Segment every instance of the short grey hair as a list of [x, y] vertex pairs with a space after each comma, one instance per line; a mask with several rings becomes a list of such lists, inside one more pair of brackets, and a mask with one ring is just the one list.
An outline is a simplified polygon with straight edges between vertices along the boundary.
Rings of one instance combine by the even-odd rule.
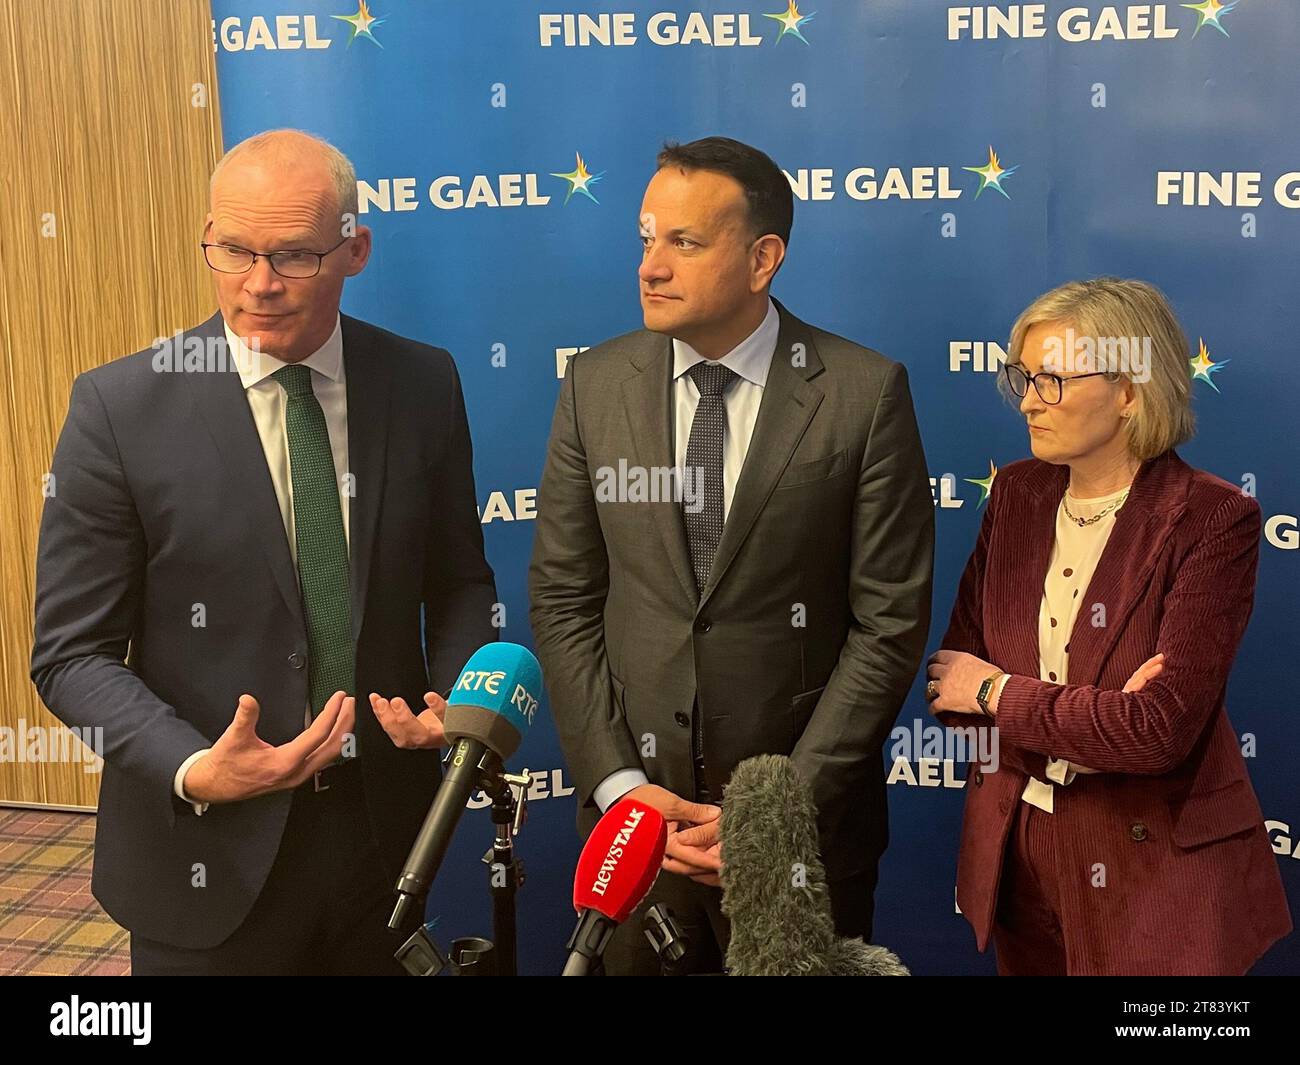
[[262, 158], [274, 161], [296, 159], [313, 152], [319, 155], [328, 172], [335, 191], [341, 219], [356, 219], [359, 208], [355, 168], [349, 159], [336, 147], [320, 137], [302, 130], [285, 128], [265, 131], [245, 139], [226, 152], [213, 171], [210, 184], [210, 193], [224, 170], [232, 161], [244, 158]]

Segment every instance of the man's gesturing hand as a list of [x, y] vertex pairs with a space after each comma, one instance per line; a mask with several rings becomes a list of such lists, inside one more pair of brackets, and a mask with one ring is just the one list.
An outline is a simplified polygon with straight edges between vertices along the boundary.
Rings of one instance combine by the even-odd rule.
[[416, 716], [400, 696], [390, 701], [374, 693], [370, 694], [370, 703], [378, 721], [396, 746], [403, 749], [422, 749], [446, 746], [444, 727], [447, 704], [441, 696], [433, 691], [424, 695], [426, 708]]
[[189, 768], [182, 783], [185, 794], [195, 801], [216, 803], [237, 801], [280, 790], [292, 789], [307, 780], [316, 772], [340, 759], [344, 740], [353, 734], [355, 722], [355, 699], [338, 690], [329, 700], [311, 724], [292, 740], [278, 747], [269, 744], [257, 737], [256, 728], [260, 710], [256, 700], [249, 694], [241, 695], [232, 722], [213, 745], [210, 751]]

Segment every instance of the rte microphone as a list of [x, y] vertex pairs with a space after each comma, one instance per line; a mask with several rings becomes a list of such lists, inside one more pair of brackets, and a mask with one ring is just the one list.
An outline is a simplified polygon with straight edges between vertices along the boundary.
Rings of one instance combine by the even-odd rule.
[[585, 844], [575, 874], [574, 905], [579, 915], [578, 923], [566, 946], [570, 953], [562, 976], [585, 976], [602, 956], [614, 929], [626, 919], [648, 894], [659, 872], [667, 841], [667, 827], [664, 818], [652, 807], [624, 798], [611, 806], [602, 817]]
[[488, 775], [501, 772], [503, 762], [516, 751], [535, 714], [543, 686], [539, 662], [529, 650], [517, 644], [498, 642], [480, 647], [464, 667], [448, 698], [444, 726], [451, 748], [446, 762], [448, 767], [395, 888], [399, 896], [388, 927], [397, 930], [408, 908], [426, 894], [449, 846], [457, 824], [472, 793]]
[[722, 856], [722, 911], [732, 923], [726, 961], [730, 975], [910, 975], [906, 967], [886, 948], [835, 934], [824, 866], [818, 848], [817, 812], [807, 783], [787, 756], [761, 755], [740, 762], [726, 787], [719, 831]]

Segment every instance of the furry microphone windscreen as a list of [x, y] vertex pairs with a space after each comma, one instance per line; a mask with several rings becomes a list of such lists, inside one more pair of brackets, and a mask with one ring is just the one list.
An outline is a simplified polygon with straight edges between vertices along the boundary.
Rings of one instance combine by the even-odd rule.
[[883, 948], [835, 935], [824, 869], [819, 852], [815, 808], [809, 787], [788, 757], [763, 754], [738, 764], [725, 791], [719, 835], [722, 855], [722, 910], [732, 924], [726, 964], [731, 975], [909, 975], [897, 957]]

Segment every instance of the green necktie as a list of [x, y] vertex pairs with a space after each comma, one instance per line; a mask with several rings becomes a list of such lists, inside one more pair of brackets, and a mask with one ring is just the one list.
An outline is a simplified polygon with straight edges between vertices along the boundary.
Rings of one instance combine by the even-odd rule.
[[297, 567], [308, 632], [309, 693], [313, 718], [337, 690], [354, 695], [354, 652], [351, 635], [349, 562], [336, 474], [325, 416], [312, 388], [310, 367], [290, 364], [273, 373], [287, 395], [286, 423], [291, 471]]

